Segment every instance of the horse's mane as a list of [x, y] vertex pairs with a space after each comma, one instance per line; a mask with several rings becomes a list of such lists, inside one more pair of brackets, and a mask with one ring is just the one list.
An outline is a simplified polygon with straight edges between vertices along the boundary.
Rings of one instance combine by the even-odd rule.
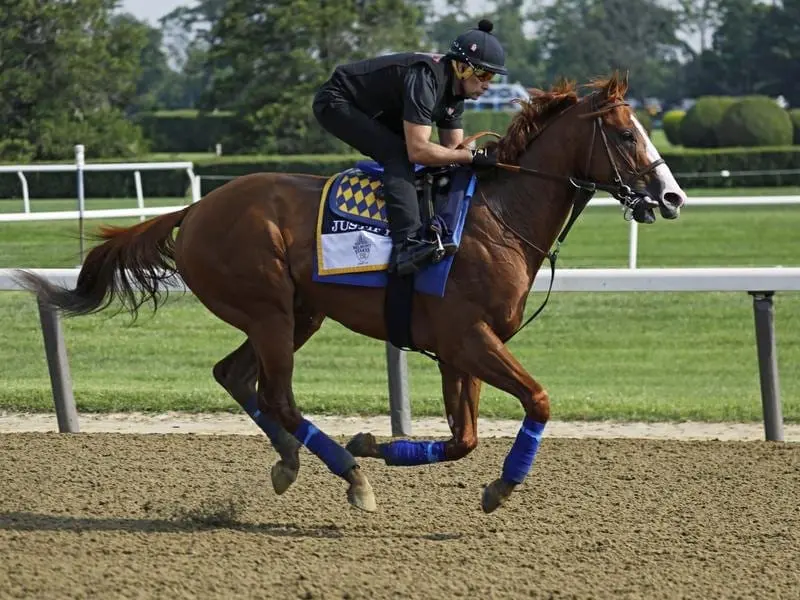
[[618, 72], [607, 78], [597, 78], [581, 86], [577, 86], [575, 82], [564, 79], [558, 80], [549, 90], [545, 91], [534, 88], [529, 88], [530, 99], [515, 99], [514, 102], [520, 105], [521, 109], [513, 118], [504, 136], [496, 142], [490, 143], [487, 147], [495, 146], [498, 158], [501, 162], [515, 163], [534, 137], [551, 119], [582, 100], [578, 92], [578, 87], [585, 87], [593, 91], [604, 90], [606, 101], [617, 102], [623, 100], [627, 87], [627, 81], [620, 78]]

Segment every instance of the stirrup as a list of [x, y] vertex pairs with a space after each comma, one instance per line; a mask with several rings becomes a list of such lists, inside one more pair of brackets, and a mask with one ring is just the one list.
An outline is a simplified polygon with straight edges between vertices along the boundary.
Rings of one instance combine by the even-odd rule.
[[437, 232], [435, 232], [435, 241], [436, 247], [433, 256], [432, 262], [437, 263], [444, 259], [446, 255], [446, 249], [442, 242], [440, 234]]

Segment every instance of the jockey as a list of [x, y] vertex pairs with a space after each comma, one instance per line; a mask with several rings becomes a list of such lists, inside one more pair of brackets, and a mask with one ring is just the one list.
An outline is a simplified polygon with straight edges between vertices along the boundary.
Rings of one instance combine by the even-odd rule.
[[[464, 138], [462, 118], [465, 98], [477, 99], [486, 91], [494, 74], [506, 74], [505, 53], [500, 43], [492, 33], [493, 25], [489, 20], [481, 20], [477, 27], [462, 34], [453, 41], [448, 54], [406, 53], [391, 54], [338, 66], [313, 99], [313, 112], [323, 128], [363, 154], [383, 165], [383, 188], [393, 245], [389, 271], [404, 275], [412, 273], [429, 260], [437, 246], [421, 234], [420, 212], [415, 184], [414, 164], [437, 166], [456, 164], [490, 167], [496, 165], [496, 159], [482, 152], [458, 147]], [[430, 138], [434, 123], [439, 131], [439, 144], [431, 143]]]

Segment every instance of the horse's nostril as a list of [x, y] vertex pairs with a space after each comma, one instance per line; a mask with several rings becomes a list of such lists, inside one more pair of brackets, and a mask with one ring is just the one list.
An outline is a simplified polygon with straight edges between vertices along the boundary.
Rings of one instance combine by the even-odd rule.
[[666, 192], [663, 197], [664, 202], [679, 209], [683, 205], [684, 201], [683, 197], [680, 194], [672, 192]]

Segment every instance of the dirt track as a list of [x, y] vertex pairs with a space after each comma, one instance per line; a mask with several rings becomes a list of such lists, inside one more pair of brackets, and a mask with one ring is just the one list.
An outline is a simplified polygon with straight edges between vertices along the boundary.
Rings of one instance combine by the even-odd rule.
[[642, 598], [798, 597], [800, 578], [800, 445], [756, 442], [546, 439], [528, 482], [496, 514], [484, 515], [479, 508], [480, 486], [497, 476], [510, 439], [488, 439], [465, 461], [422, 468], [388, 468], [376, 461], [362, 462], [378, 495], [379, 513], [370, 516], [350, 508], [344, 497], [345, 485], [304, 451], [300, 480], [282, 498], [273, 495], [266, 472], [275, 456], [262, 438], [251, 436], [152, 435], [23, 433], [0, 435], [0, 597], [275, 598], [447, 598], [589, 597]]
[[[750, 441], [763, 440], [765, 436], [763, 423], [740, 423], [674, 422], [652, 423], [599, 421], [578, 422], [550, 421], [547, 427], [547, 437], [552, 438], [625, 438]], [[171, 412], [160, 414], [126, 413], [79, 414], [79, 431], [90, 433], [189, 433], [209, 435], [231, 434], [248, 435], [263, 435], [246, 415], [239, 413], [217, 413], [205, 414]], [[373, 417], [307, 415], [312, 422], [331, 435], [351, 436], [361, 431], [371, 431], [376, 435], [391, 436], [390, 418], [384, 415]], [[11, 413], [0, 411], [0, 433], [37, 432], [57, 432], [56, 415], [49, 413]], [[479, 418], [479, 432], [482, 439], [497, 437], [514, 437], [519, 429], [519, 420]], [[411, 434], [415, 436], [447, 438], [450, 433], [444, 417], [413, 418]], [[784, 439], [788, 442], [800, 442], [800, 424], [784, 424]]]

